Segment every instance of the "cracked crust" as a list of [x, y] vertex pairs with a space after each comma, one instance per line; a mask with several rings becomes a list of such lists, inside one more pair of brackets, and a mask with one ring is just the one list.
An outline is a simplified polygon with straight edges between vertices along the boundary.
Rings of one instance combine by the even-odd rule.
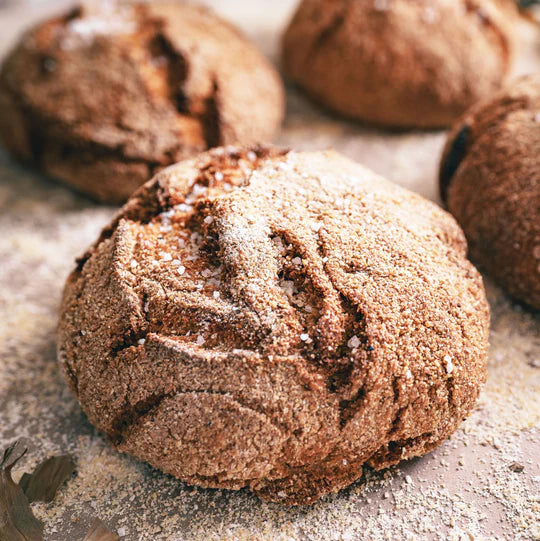
[[531, 75], [519, 79], [488, 100], [475, 106], [455, 125], [448, 138], [442, 157], [440, 169], [440, 186], [442, 198], [463, 228], [468, 240], [471, 257], [476, 261], [513, 296], [536, 309], [540, 309], [540, 75]]
[[91, 422], [108, 435], [116, 446], [191, 484], [236, 489], [248, 486], [264, 499], [305, 505], [360, 478], [365, 464], [379, 469], [429, 451], [450, 435], [472, 408], [484, 379], [489, 315], [481, 278], [465, 257], [466, 242], [453, 218], [433, 204], [389, 182], [333, 152], [299, 153], [266, 148], [238, 149], [227, 146], [167, 168], [136, 192], [94, 245], [80, 260], [66, 284], [59, 323], [58, 346], [60, 363]]
[[448, 126], [473, 103], [499, 89], [507, 75], [512, 55], [511, 11], [509, 7], [486, 0], [388, 0], [378, 1], [324, 0], [303, 0], [286, 31], [283, 42], [283, 63], [287, 74], [316, 100], [341, 114], [373, 124], [401, 128], [415, 127], [430, 128]]
[[237, 142], [247, 144], [271, 139], [279, 129], [284, 113], [284, 91], [279, 75], [263, 56], [234, 28], [204, 8], [167, 2], [129, 5], [119, 2], [113, 8], [110, 3], [98, 3], [93, 9], [88, 3], [63, 16], [41, 23], [26, 34], [4, 62], [0, 76], [0, 139], [19, 158], [33, 163], [49, 174], [104, 202], [121, 203], [139, 186], [163, 167], [215, 146]]

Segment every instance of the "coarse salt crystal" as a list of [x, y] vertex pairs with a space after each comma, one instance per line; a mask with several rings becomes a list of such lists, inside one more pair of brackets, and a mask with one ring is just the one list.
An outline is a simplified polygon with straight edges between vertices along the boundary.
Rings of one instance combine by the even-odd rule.
[[257, 156], [255, 152], [253, 151], [248, 151], [246, 155], [247, 159], [250, 161], [254, 162], [257, 158]]
[[213, 217], [211, 216], [206, 216], [204, 220], [204, 223], [209, 224], [213, 222]]
[[122, 528], [124, 527], [117, 529], [117, 533], [120, 537], [124, 537], [125, 536], [127, 532], [126, 528]]
[[311, 225], [310, 223], [311, 230], [316, 233], [321, 229], [322, 225], [321, 223], [312, 223]]
[[138, 344], [142, 345], [145, 344], [145, 340], [146, 339], [142, 338], [138, 340]]
[[220, 297], [220, 292], [218, 291], [214, 291], [213, 293], [213, 297], [217, 299], [218, 298]]
[[309, 334], [305, 333], [304, 333], [300, 335], [300, 339], [305, 342], [306, 341], [309, 339]]
[[300, 257], [296, 257], [292, 259], [292, 263], [296, 265], [301, 265], [302, 263], [302, 259]]
[[214, 176], [216, 181], [220, 182], [221, 181], [222, 181], [224, 177], [222, 173], [218, 171], [219, 172], [216, 172]]
[[282, 253], [285, 251], [285, 247], [281, 238], [279, 237], [273, 237], [272, 240], [279, 252]]
[[445, 361], [446, 365], [446, 370], [447, 374], [451, 374], [453, 372], [454, 368], [452, 361], [452, 359], [449, 355], [445, 355], [443, 360]]
[[163, 220], [167, 220], [174, 216], [175, 212], [175, 210], [174, 209], [170, 209], [166, 211], [165, 211], [160, 214], [160, 218]]
[[207, 188], [204, 186], [197, 183], [193, 185], [192, 190], [192, 195], [195, 196], [195, 197], [204, 193], [207, 191]]
[[184, 266], [180, 265], [177, 270], [177, 271], [179, 275], [183, 275], [184, 274], [186, 269], [185, 268]]
[[188, 204], [182, 203], [180, 203], [173, 208], [176, 210], [182, 212], [188, 212], [192, 210], [193, 210], [193, 206]]
[[359, 338], [355, 335], [352, 337], [351, 337], [347, 343], [348, 347], [351, 349], [357, 349], [360, 344], [361, 343]]
[[205, 343], [205, 339], [202, 335], [198, 335], [196, 340], [196, 344], [199, 345], [203, 345]]
[[282, 280], [280, 284], [279, 284], [281, 288], [285, 293], [288, 296], [293, 296], [294, 294], [294, 282], [289, 280]]
[[170, 253], [166, 252], [160, 252], [159, 254], [162, 259], [162, 261], [172, 261], [173, 258], [172, 257]]

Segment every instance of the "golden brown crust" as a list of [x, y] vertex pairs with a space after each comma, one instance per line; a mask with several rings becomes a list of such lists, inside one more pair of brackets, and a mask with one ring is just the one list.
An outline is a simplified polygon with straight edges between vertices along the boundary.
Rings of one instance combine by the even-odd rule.
[[440, 175], [441, 194], [449, 209], [463, 228], [468, 240], [471, 256], [512, 295], [536, 309], [540, 309], [540, 75], [530, 75], [514, 82], [491, 99], [477, 105], [456, 124], [448, 138], [441, 162]]
[[472, 408], [484, 379], [489, 315], [481, 278], [465, 257], [466, 246], [463, 234], [451, 216], [424, 199], [386, 181], [335, 153], [287, 153], [269, 148], [221, 148], [166, 169], [138, 191], [82, 259], [66, 284], [59, 325], [58, 344], [60, 362], [89, 419], [122, 449], [191, 484], [237, 489], [247, 485], [264, 499], [296, 504], [307, 504], [360, 478], [364, 463], [380, 469], [408, 457], [422, 455], [448, 437]]
[[508, 71], [512, 52], [512, 38], [507, 10], [488, 0], [463, 0], [450, 2], [443, 0], [303, 0], [283, 39], [283, 64], [288, 75], [318, 101], [340, 113], [369, 123], [393, 127], [415, 127], [428, 128], [448, 126], [472, 104], [500, 87]]
[[95, 11], [87, 4], [61, 17], [47, 21], [30, 30], [7, 58], [0, 74], [0, 137], [8, 148], [20, 158], [34, 162], [46, 172], [103, 201], [121, 203], [140, 185], [161, 168], [214, 146], [236, 142], [249, 143], [271, 139], [279, 128], [284, 112], [284, 91], [278, 74], [255, 48], [231, 26], [205, 9], [179, 3], [117, 4], [109, 13], [104, 2]]

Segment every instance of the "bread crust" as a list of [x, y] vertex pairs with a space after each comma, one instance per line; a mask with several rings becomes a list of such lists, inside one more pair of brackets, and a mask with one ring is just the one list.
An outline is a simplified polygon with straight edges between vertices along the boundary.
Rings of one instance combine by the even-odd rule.
[[536, 74], [518, 79], [490, 99], [478, 104], [459, 120], [450, 133], [441, 158], [440, 175], [441, 196], [462, 227], [468, 239], [471, 257], [491, 276], [513, 296], [536, 309], [540, 309], [540, 76]]
[[214, 146], [238, 142], [246, 144], [272, 139], [280, 127], [284, 113], [284, 89], [279, 75], [259, 51], [234, 28], [205, 8], [180, 3], [157, 2], [130, 5], [101, 3], [94, 10], [89, 3], [60, 17], [43, 22], [26, 33], [4, 62], [0, 75], [0, 137], [7, 148], [20, 158], [33, 163], [52, 176], [99, 200], [110, 203], [123, 203], [132, 192], [161, 168]]
[[500, 88], [508, 72], [513, 50], [512, 20], [515, 15], [509, 8], [488, 0], [367, 0], [363, 1], [341, 0], [303, 0], [284, 35], [283, 44], [283, 63], [286, 73], [313, 98], [338, 113], [371, 124], [396, 128], [435, 128], [449, 126], [472, 104]]
[[138, 190], [80, 261], [65, 286], [58, 333], [58, 359], [89, 420], [109, 437], [117, 447], [190, 484], [233, 489], [248, 487], [264, 499], [292, 504], [308, 504], [361, 478], [364, 465], [379, 469], [432, 450], [453, 432], [471, 410], [485, 376], [489, 314], [481, 277], [466, 259], [466, 239], [452, 217], [432, 203], [381, 178], [334, 152], [296, 153], [261, 147], [240, 149], [229, 147], [214, 150], [166, 169]]

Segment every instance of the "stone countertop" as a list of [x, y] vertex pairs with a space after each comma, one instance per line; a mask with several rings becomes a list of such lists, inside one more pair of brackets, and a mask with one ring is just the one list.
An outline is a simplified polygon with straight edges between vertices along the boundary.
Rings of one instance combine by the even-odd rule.
[[[63, 541], [82, 539], [95, 516], [130, 540], [259, 539], [263, 540], [456, 539], [540, 539], [540, 443], [540, 324], [537, 316], [510, 301], [498, 287], [486, 282], [492, 313], [488, 380], [474, 413], [451, 438], [433, 453], [381, 473], [369, 472], [355, 485], [308, 508], [289, 508], [261, 502], [246, 491], [234, 492], [193, 488], [115, 451], [87, 421], [58, 371], [55, 352], [55, 328], [62, 285], [77, 256], [91, 243], [116, 209], [99, 206], [14, 161], [0, 151], [0, 449], [20, 437], [29, 445], [29, 455], [14, 471], [16, 478], [49, 455], [70, 452], [77, 461], [77, 474], [65, 484], [52, 504], [33, 504], [34, 513], [46, 524], [46, 540]], [[288, 89], [288, 115], [279, 143], [299, 149], [319, 149], [333, 147], [396, 182], [431, 199], [437, 200], [436, 169], [445, 133], [437, 132], [387, 133], [366, 129], [322, 112], [293, 89]], [[280, 35], [295, 4], [292, 0], [216, 0], [207, 2], [238, 25], [276, 62]], [[0, 56], [4, 53], [25, 26], [70, 4], [65, 0], [0, 0]], [[540, 61], [540, 32], [531, 24], [520, 25], [522, 45], [515, 71], [528, 72]], [[516, 472], [515, 462], [523, 466], [523, 472]]]

